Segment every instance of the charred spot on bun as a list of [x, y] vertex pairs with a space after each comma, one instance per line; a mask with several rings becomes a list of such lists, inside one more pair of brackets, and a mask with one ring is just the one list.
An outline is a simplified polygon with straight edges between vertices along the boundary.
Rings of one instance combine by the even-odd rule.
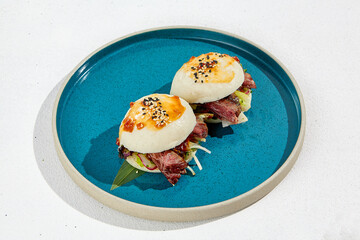
[[120, 126], [119, 135], [117, 142], [119, 146], [119, 156], [125, 159], [129, 164], [138, 169], [149, 172], [158, 173], [162, 172], [171, 184], [176, 184], [182, 174], [185, 174], [187, 169], [193, 173], [193, 170], [189, 167], [188, 162], [194, 157], [196, 162], [201, 170], [201, 166], [195, 155], [197, 149], [204, 149], [198, 143], [205, 140], [208, 133], [208, 129], [202, 118], [196, 117], [191, 107], [186, 101], [179, 97], [165, 94], [152, 94], [141, 98], [134, 102], [130, 103], [130, 108], [126, 114]]
[[256, 85], [250, 74], [243, 70], [238, 57], [232, 57], [226, 54], [210, 52], [197, 57], [193, 57], [180, 68], [175, 75], [172, 84], [170, 94], [179, 96], [189, 102], [196, 113], [209, 113], [214, 114], [213, 118], [206, 120], [209, 122], [222, 122], [224, 126], [241, 123], [247, 121], [246, 116], [242, 113], [247, 111], [250, 107], [251, 103], [252, 88], [256, 88]]

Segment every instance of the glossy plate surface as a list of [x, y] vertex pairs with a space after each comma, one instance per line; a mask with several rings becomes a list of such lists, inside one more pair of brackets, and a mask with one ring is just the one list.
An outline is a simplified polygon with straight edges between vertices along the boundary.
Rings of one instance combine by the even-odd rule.
[[[302, 144], [305, 120], [303, 101], [296, 83], [284, 67], [276, 60], [257, 46], [241, 38], [213, 30], [192, 28], [165, 28], [138, 33], [112, 42], [93, 53], [74, 69], [60, 93], [54, 111], [54, 133], [60, 158], [65, 168], [73, 179], [87, 192], [100, 201], [114, 208], [135, 216], [163, 220], [195, 220], [224, 215], [240, 209], [256, 201], [269, 192], [287, 173], [295, 161]], [[253, 90], [252, 107], [246, 114], [249, 120], [244, 124], [223, 128], [219, 125], [212, 125], [209, 130], [210, 135], [202, 145], [213, 152], [209, 155], [199, 150], [197, 155], [203, 167], [201, 172], [195, 165], [196, 176], [184, 175], [174, 187], [168, 183], [162, 174], [146, 174], [127, 184], [110, 192], [111, 185], [123, 161], [118, 158], [116, 142], [119, 125], [129, 107], [129, 103], [151, 93], [169, 93], [172, 80], [177, 70], [192, 56], [197, 56], [207, 52], [217, 52], [239, 57], [244, 68], [251, 74], [257, 85], [257, 89]], [[179, 212], [179, 218], [165, 217], [175, 211]]]

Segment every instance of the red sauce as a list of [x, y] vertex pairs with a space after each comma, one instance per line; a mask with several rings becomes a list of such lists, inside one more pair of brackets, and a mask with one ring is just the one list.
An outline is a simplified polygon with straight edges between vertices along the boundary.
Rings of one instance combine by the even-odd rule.
[[140, 122], [141, 123], [136, 124], [137, 129], [139, 130], [143, 128], [144, 128], [145, 125], [144, 124]]
[[116, 140], [116, 145], [120, 146], [120, 141], [118, 137]]
[[126, 117], [124, 120], [124, 124], [123, 127], [124, 131], [131, 132], [133, 131], [135, 123], [134, 122], [131, 118]]
[[236, 56], [234, 56], [233, 59], [240, 63], [240, 61], [238, 57]]

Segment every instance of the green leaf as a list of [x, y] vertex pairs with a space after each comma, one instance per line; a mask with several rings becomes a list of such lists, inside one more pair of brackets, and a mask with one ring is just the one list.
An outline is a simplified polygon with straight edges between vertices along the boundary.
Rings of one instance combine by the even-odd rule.
[[131, 181], [145, 173], [145, 171], [140, 170], [131, 166], [125, 159], [117, 174], [113, 182], [112, 186], [110, 190], [113, 190]]

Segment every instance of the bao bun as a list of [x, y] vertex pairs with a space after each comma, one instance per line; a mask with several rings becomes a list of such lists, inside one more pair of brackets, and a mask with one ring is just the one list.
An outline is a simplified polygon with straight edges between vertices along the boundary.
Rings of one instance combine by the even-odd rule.
[[176, 95], [181, 97], [190, 103], [203, 103], [215, 101], [223, 98], [229, 95], [238, 89], [244, 81], [244, 72], [240, 64], [233, 58], [226, 54], [212, 53], [204, 54], [197, 57], [193, 57], [179, 69], [174, 78], [172, 84], [170, 94]]
[[131, 106], [123, 120], [119, 132], [120, 146], [125, 146], [128, 150], [140, 153], [156, 153], [171, 149], [180, 144], [186, 139], [193, 130], [196, 124], [196, 118], [189, 104], [184, 100], [176, 96], [161, 94], [152, 94], [141, 98], [135, 102], [130, 104]]

